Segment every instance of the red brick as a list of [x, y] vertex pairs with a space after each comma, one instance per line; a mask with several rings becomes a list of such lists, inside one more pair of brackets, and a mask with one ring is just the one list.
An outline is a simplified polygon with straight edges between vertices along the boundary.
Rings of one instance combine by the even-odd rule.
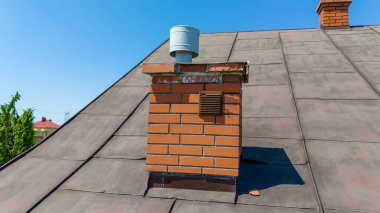
[[[342, 17], [329, 17], [328, 20], [338, 20], [342, 19]], [[326, 20], [325, 22], [327, 22]]]
[[179, 94], [150, 94], [149, 97], [150, 103], [180, 103], [181, 101], [181, 95]]
[[226, 83], [224, 84], [206, 84], [206, 90], [209, 91], [221, 91], [229, 93], [240, 93], [241, 91], [241, 85], [239, 84], [230, 83]]
[[180, 72], [205, 72], [207, 68], [207, 65], [205, 64], [182, 64], [178, 66], [180, 67], [179, 68]]
[[335, 27], [339, 27], [344, 25], [341, 23], [331, 23], [328, 25]]
[[151, 123], [180, 123], [180, 115], [172, 114], [150, 114], [148, 118], [148, 122]]
[[329, 3], [328, 6], [331, 7], [339, 7], [344, 5], [341, 3]]
[[147, 138], [147, 142], [149, 143], [156, 144], [179, 144], [179, 135], [168, 135], [152, 134], [148, 134]]
[[203, 84], [173, 84], [172, 87], [172, 92], [175, 93], [198, 93], [203, 90]]
[[346, 14], [347, 14], [348, 11], [347, 10], [347, 7], [342, 6], [340, 7], [336, 7], [336, 10], [346, 11], [347, 11]]
[[229, 137], [221, 136], [217, 136], [215, 139], [216, 146], [239, 146], [240, 142], [240, 138], [238, 137]]
[[166, 172], [168, 171], [167, 166], [163, 166], [151, 165], [146, 165], [145, 168], [147, 171], [156, 172]]
[[142, 72], [146, 74], [166, 73], [173, 73], [175, 72], [175, 68], [174, 64], [144, 64], [142, 68]]
[[199, 94], [182, 94], [182, 103], [199, 103]]
[[156, 145], [148, 144], [147, 147], [147, 153], [150, 154], [167, 154], [168, 152], [168, 145]]
[[238, 169], [239, 167], [239, 159], [227, 158], [215, 158], [215, 167], [225, 168], [229, 168]]
[[223, 108], [223, 113], [226, 114], [240, 114], [240, 105], [234, 104], [225, 104]]
[[241, 99], [240, 98], [240, 94], [224, 94], [224, 103], [240, 103]]
[[348, 21], [346, 20], [336, 20], [337, 23], [346, 23], [347, 25]]
[[223, 83], [241, 83], [241, 78], [240, 76], [232, 75], [223, 75]]
[[168, 113], [169, 111], [169, 104], [150, 104], [149, 107], [149, 112], [152, 113]]
[[210, 167], [213, 166], [213, 158], [197, 157], [184, 156], [180, 156], [180, 165], [189, 166], [206, 166]]
[[147, 155], [146, 158], [146, 162], [147, 164], [170, 165], [178, 165], [178, 156], [174, 156], [160, 155]]
[[169, 154], [172, 155], [202, 155], [202, 147], [200, 146], [169, 146]]
[[170, 133], [179, 134], [202, 134], [203, 132], [203, 126], [201, 125], [183, 125], [173, 124], [171, 125], [170, 126]]
[[174, 113], [199, 113], [199, 105], [197, 104], [172, 104], [171, 107], [171, 112]]
[[204, 147], [204, 156], [208, 156], [223, 157], [236, 157], [236, 158], [240, 157], [240, 150], [239, 148], [227, 147]]
[[336, 9], [334, 6], [330, 7], [329, 5], [328, 7], [324, 7], [325, 12], [326, 11], [330, 11], [328, 12], [332, 11], [335, 11]]
[[238, 115], [223, 115], [221, 116], [216, 116], [216, 124], [239, 124], [240, 122], [240, 116]]
[[335, 13], [326, 13], [322, 16], [331, 17], [335, 17]]
[[150, 92], [153, 93], [166, 93], [170, 92], [170, 84], [152, 84], [150, 87]]
[[150, 124], [148, 127], [148, 133], [169, 133], [169, 125], [167, 124]]
[[239, 126], [233, 126], [215, 125], [206, 125], [204, 130], [204, 134], [213, 135], [239, 135], [240, 131], [240, 130]]
[[327, 20], [329, 21], [324, 21], [325, 24], [337, 23], [336, 22], [335, 20]]
[[230, 176], [238, 176], [238, 169], [223, 169], [207, 168], [203, 168], [203, 169], [202, 173], [205, 174], [213, 175]]
[[181, 144], [190, 145], [214, 145], [214, 136], [202, 136], [186, 135], [182, 135], [181, 138]]
[[177, 76], [154, 76], [152, 80], [153, 83], [178, 83], [179, 81], [179, 77]]
[[193, 114], [182, 114], [181, 121], [181, 123], [199, 124], [214, 124], [215, 122], [215, 116], [196, 115]]
[[190, 167], [174, 166], [169, 166], [168, 171], [169, 172], [178, 173], [195, 174], [201, 174], [201, 168], [194, 167]]

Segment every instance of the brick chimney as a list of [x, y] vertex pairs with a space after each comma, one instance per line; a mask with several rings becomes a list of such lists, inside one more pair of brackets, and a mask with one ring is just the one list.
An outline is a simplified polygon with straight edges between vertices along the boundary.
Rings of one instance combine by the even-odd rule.
[[239, 173], [239, 162], [241, 151], [241, 119], [242, 82], [246, 80], [247, 63], [189, 64], [175, 64], [143, 64], [143, 73], [153, 76], [149, 99], [150, 104], [149, 109], [146, 168], [150, 173], [150, 187], [156, 186], [172, 188], [185, 188], [219, 190], [234, 191], [237, 177]]
[[323, 28], [349, 28], [349, 15], [348, 10], [352, 0], [320, 0], [320, 2], [316, 10], [319, 15], [319, 19], [320, 27]]

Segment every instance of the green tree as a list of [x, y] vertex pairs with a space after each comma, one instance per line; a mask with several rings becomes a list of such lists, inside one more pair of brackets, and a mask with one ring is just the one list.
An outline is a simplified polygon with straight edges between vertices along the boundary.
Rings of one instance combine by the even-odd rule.
[[20, 95], [17, 91], [16, 94], [12, 97], [11, 101], [0, 106], [1, 107], [0, 112], [0, 165], [4, 164], [16, 156], [20, 154], [29, 148], [34, 145], [34, 135], [33, 120], [34, 118], [32, 109], [28, 109], [24, 110], [21, 116], [18, 114], [15, 106], [16, 102], [20, 99]]

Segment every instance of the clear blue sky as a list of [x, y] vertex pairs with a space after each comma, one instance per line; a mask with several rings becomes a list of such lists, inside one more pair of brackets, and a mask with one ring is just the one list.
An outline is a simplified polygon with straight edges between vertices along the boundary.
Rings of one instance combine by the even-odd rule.
[[[315, 10], [319, 0], [247, 0], [243, 1], [205, 0], [177, 1], [151, 0], [137, 1], [113, 0], [0, 0], [0, 103], [7, 102], [16, 91], [21, 92], [22, 98], [18, 105], [19, 109], [30, 107], [36, 110], [37, 121], [44, 115], [60, 124], [63, 123], [64, 113], [68, 111], [73, 115], [128, 71], [167, 38], [169, 29], [172, 25], [183, 24], [195, 26], [203, 32], [217, 32], [259, 30], [302, 28], [318, 28], [318, 18]], [[350, 10], [350, 25], [361, 25], [380, 24], [380, 0], [353, 0]]]

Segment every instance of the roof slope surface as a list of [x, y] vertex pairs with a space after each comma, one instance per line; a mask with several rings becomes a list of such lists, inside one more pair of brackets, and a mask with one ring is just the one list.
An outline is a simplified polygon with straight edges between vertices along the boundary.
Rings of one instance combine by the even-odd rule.
[[[113, 212], [117, 211], [134, 212], [351, 212], [380, 212], [380, 44], [380, 26], [353, 28], [349, 30], [334, 30], [326, 31], [318, 29], [202, 34], [200, 40], [200, 55], [193, 62], [204, 62], [250, 61], [250, 81], [243, 86], [243, 155], [237, 195], [232, 193], [173, 189], [147, 189], [148, 172], [144, 171], [147, 117], [148, 111], [147, 97], [150, 77], [141, 73], [141, 65], [148, 62], [155, 63], [175, 62], [168, 54], [168, 41], [162, 45], [131, 71], [41, 144], [18, 160], [3, 167], [0, 173], [0, 209], [9, 212], [49, 212], [53, 209], [59, 212]], [[247, 193], [250, 188], [260, 189], [261, 197], [252, 197]]]

